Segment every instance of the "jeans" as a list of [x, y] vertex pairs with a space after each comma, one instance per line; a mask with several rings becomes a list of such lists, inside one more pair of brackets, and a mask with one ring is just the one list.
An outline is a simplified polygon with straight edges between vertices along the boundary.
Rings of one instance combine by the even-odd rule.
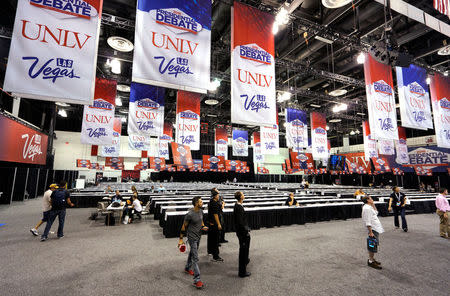
[[210, 225], [208, 232], [207, 244], [208, 252], [208, 253], [212, 254], [214, 259], [217, 259], [219, 256], [219, 236], [220, 234], [217, 225]]
[[399, 227], [399, 220], [398, 218], [399, 214], [400, 214], [402, 222], [402, 229], [407, 229], [407, 224], [405, 216], [405, 207], [393, 207], [394, 217], [394, 223], [395, 227]]
[[249, 261], [249, 253], [250, 239], [250, 235], [248, 234], [244, 236], [238, 235], [239, 243], [239, 275], [245, 275], [247, 271], [246, 272], [246, 267]]
[[66, 211], [65, 209], [61, 210], [50, 210], [49, 215], [47, 223], [43, 235], [42, 233], [42, 238], [47, 238], [52, 225], [58, 215], [58, 217], [59, 222], [57, 234], [58, 238], [63, 236], [64, 225], [65, 221]]
[[200, 272], [198, 264], [199, 259], [198, 258], [198, 251], [200, 240], [196, 240], [188, 239], [188, 242], [190, 246], [190, 250], [187, 261], [186, 265], [185, 270], [193, 270], [194, 272], [194, 283], [196, 283], [201, 280], [200, 279]]

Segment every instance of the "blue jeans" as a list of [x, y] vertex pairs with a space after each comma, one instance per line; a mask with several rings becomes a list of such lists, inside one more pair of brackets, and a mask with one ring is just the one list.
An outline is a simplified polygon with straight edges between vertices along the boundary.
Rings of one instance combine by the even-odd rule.
[[399, 215], [401, 216], [402, 224], [402, 229], [407, 229], [407, 224], [405, 216], [405, 207], [395, 207], [397, 206], [393, 207], [394, 217], [394, 225], [397, 227], [399, 227], [399, 221], [398, 217]]
[[59, 222], [57, 235], [58, 237], [62, 237], [63, 236], [63, 232], [65, 220], [66, 210], [64, 209], [62, 210], [50, 210], [49, 215], [47, 223], [43, 235], [42, 233], [42, 238], [47, 238], [52, 225], [58, 215]]
[[194, 272], [194, 283], [196, 283], [201, 280], [200, 279], [200, 272], [198, 264], [199, 259], [198, 258], [198, 251], [200, 240], [196, 240], [188, 239], [188, 242], [190, 246], [190, 250], [187, 261], [186, 265], [185, 270], [193, 270]]

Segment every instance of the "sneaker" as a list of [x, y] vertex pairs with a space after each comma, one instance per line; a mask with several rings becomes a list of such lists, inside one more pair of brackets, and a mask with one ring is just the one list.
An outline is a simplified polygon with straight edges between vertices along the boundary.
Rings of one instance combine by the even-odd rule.
[[381, 265], [381, 262], [378, 262], [378, 261], [374, 259], [373, 262], [377, 264], [377, 265]]
[[198, 282], [192, 284], [198, 289], [202, 289], [204, 286], [204, 285], [202, 281], [198, 281]]
[[372, 267], [372, 268], [380, 270], [381, 268], [382, 270], [382, 267], [374, 262], [370, 262], [368, 259], [367, 262], [368, 266]]
[[64, 235], [60, 236], [56, 237], [59, 239], [60, 239], [64, 237]]
[[403, 230], [404, 232], [408, 232], [408, 228], [404, 228]]
[[215, 258], [213, 258], [212, 261], [215, 262], [223, 262], [224, 261], [223, 258], [219, 257]]
[[34, 236], [38, 236], [39, 235], [38, 231], [34, 228], [32, 229], [30, 229], [30, 231]]
[[41, 240], [39, 241], [43, 242], [49, 239], [46, 237], [41, 237]]
[[186, 270], [185, 268], [185, 273], [190, 275], [193, 276], [194, 276], [194, 274], [193, 270]]

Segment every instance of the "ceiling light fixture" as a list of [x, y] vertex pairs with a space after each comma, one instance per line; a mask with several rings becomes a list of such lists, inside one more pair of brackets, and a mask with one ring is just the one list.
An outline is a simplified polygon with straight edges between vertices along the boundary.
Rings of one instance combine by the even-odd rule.
[[289, 13], [283, 6], [278, 12], [275, 18], [275, 22], [273, 23], [272, 32], [275, 36], [277, 34], [279, 30], [279, 26], [284, 25], [286, 25], [289, 21]]
[[216, 91], [220, 86], [221, 85], [221, 81], [218, 79], [216, 78], [211, 82], [210, 83], [208, 90], [212, 92]]
[[116, 36], [111, 36], [113, 37], [109, 37], [107, 40], [108, 45], [114, 49], [121, 52], [129, 52], [133, 50], [134, 48], [133, 43], [127, 39], [122, 37]]
[[347, 92], [347, 90], [343, 89], [337, 89], [332, 91], [328, 94], [331, 96], [336, 96], [334, 97], [345, 95]]
[[340, 119], [332, 119], [328, 121], [331, 123], [337, 123], [343, 121]]
[[117, 97], [115, 101], [116, 106], [120, 106], [118, 107], [122, 106], [122, 101], [120, 97]]
[[439, 50], [437, 53], [439, 55], [450, 55], [450, 45], [447, 45], [440, 49]]
[[121, 117], [121, 122], [124, 123], [128, 120], [127, 119], [126, 117]]
[[58, 116], [59, 115], [62, 117], [66, 118], [67, 117], [67, 113], [66, 110], [62, 109], [61, 108], [58, 112]]
[[111, 62], [111, 72], [115, 74], [121, 74], [121, 64], [119, 60], [117, 59], [113, 59]]
[[332, 110], [334, 113], [338, 113], [338, 112], [347, 110], [348, 107], [347, 104], [341, 104], [339, 105], [335, 105]]
[[130, 86], [123, 84], [118, 84], [117, 86], [117, 90], [123, 92], [130, 92]]
[[316, 34], [315, 39], [323, 42], [329, 44], [333, 44], [334, 41], [320, 36], [318, 36]]
[[330, 128], [327, 124], [326, 127], [327, 132]]
[[351, 135], [355, 135], [355, 131], [352, 130], [352, 132], [351, 130], [349, 134]]
[[443, 75], [447, 77], [449, 75], [449, 71], [445, 71], [443, 74], [445, 74]]
[[212, 114], [208, 114], [205, 116], [212, 117], [218, 117], [218, 115]]
[[426, 78], [426, 83], [429, 84], [431, 83], [431, 78], [429, 77]]
[[62, 102], [56, 102], [55, 104], [62, 107], [69, 107], [70, 105], [66, 103]]
[[316, 108], [321, 108], [321, 106], [316, 104], [310, 104], [311, 107]]
[[331, 8], [332, 9], [341, 7], [346, 5], [353, 1], [351, 0], [322, 0], [322, 4], [327, 8]]
[[355, 114], [358, 114], [356, 115], [364, 116], [367, 114], [359, 112]]
[[284, 102], [290, 100], [291, 96], [291, 93], [289, 92], [281, 92], [283, 93], [279, 93], [278, 98], [278, 102]]
[[204, 101], [206, 103], [204, 104], [211, 105], [216, 105], [220, 102], [218, 100], [214, 99], [208, 99]]
[[364, 64], [365, 60], [365, 55], [362, 51], [357, 57], [357, 63], [360, 64]]

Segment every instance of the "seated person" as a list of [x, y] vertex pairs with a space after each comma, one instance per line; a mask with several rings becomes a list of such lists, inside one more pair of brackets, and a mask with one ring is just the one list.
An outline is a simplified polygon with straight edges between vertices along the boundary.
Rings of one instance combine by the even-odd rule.
[[285, 205], [290, 206], [299, 206], [299, 204], [294, 197], [294, 193], [290, 193], [288, 198], [287, 199], [285, 203]]
[[113, 193], [113, 191], [110, 185], [109, 184], [105, 190], [105, 193]]
[[122, 198], [118, 189], [117, 191], [116, 189], [115, 194], [111, 199], [111, 203], [117, 202], [121, 203], [122, 202]]
[[306, 185], [306, 181], [307, 180], [303, 179], [300, 185], [300, 188], [303, 189], [304, 189]]
[[308, 189], [310, 186], [309, 182], [307, 180], [305, 183], [305, 189]]
[[136, 214], [140, 217], [141, 217], [140, 213], [141, 213], [143, 209], [141, 203], [138, 199], [136, 195], [133, 195], [132, 200], [133, 198], [133, 203], [127, 208], [126, 209], [126, 213], [129, 217], [128, 223], [132, 223], [132, 222], [134, 219], [134, 214]]
[[159, 188], [156, 189], [157, 192], [162, 192], [166, 191], [166, 190], [162, 184], [161, 184]]

